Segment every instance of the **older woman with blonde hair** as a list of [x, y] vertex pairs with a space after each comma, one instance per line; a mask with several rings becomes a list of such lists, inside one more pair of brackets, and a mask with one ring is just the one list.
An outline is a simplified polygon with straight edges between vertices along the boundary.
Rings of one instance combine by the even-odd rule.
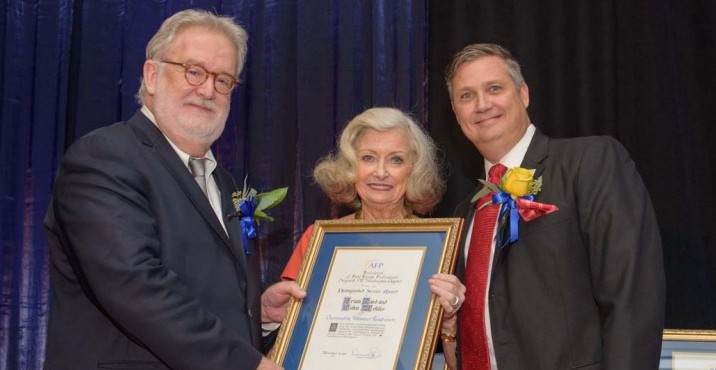
[[[437, 164], [435, 146], [432, 141], [412, 119], [399, 110], [392, 108], [371, 108], [356, 116], [345, 128], [341, 135], [338, 145], [338, 153], [327, 156], [314, 168], [314, 179], [333, 202], [353, 206], [357, 211], [345, 218], [386, 219], [412, 217], [413, 213], [426, 214], [438, 203], [445, 190], [445, 182], [440, 176]], [[367, 165], [372, 171], [366, 175], [376, 175], [378, 170], [385, 171], [380, 174], [391, 175], [393, 171], [404, 171], [408, 175], [393, 194], [392, 202], [388, 208], [386, 203], [372, 204], [369, 200], [363, 201], [361, 195], [370, 196], [366, 193], [360, 194], [361, 189], [370, 192], [370, 187], [363, 189], [359, 170]], [[367, 159], [362, 151], [376, 151], [382, 143], [391, 154], [384, 168], [378, 168], [372, 152]], [[381, 217], [364, 216], [364, 212], [377, 212]], [[400, 147], [392, 147], [388, 144], [408, 144]], [[362, 134], [370, 135], [363, 139]], [[368, 203], [365, 208], [362, 203]]]
[[[436, 155], [436, 148], [431, 138], [406, 114], [395, 108], [376, 107], [364, 111], [351, 120], [341, 133], [336, 153], [329, 154], [318, 162], [313, 172], [314, 180], [334, 203], [351, 207], [356, 210], [341, 219], [372, 219], [381, 220], [410, 218], [428, 214], [439, 201], [445, 190], [445, 181], [441, 178]], [[447, 348], [453, 346], [456, 327], [456, 313], [464, 299], [465, 287], [453, 274], [435, 274], [428, 282], [433, 293], [437, 295], [445, 313], [441, 335]], [[303, 234], [282, 274], [282, 278], [288, 280], [296, 279], [313, 230], [311, 224]], [[453, 359], [446, 358], [449, 364]]]

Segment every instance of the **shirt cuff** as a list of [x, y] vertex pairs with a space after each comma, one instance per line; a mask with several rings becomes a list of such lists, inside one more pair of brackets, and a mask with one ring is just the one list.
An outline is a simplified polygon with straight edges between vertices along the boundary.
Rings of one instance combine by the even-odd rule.
[[270, 322], [266, 323], [262, 323], [261, 325], [262, 329], [262, 336], [264, 337], [268, 335], [279, 328], [281, 324], [276, 322]]

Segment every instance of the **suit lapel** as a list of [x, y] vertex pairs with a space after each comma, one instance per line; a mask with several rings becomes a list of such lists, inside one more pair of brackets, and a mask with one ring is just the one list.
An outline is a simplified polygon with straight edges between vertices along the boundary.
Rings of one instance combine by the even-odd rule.
[[205, 196], [177, 154], [157, 127], [139, 111], [128, 121], [140, 141], [145, 145], [153, 148], [172, 176], [186, 194], [190, 201], [211, 228], [234, 254], [231, 243]]
[[543, 173], [546, 158], [548, 154], [549, 138], [543, 134], [538, 130], [536, 130], [521, 165], [521, 167], [529, 169], [535, 169], [534, 177], [537, 178]]
[[[520, 167], [528, 169], [535, 169], [534, 177], [537, 178], [543, 173], [545, 163], [548, 153], [549, 138], [543, 134], [538, 130], [536, 130], [526, 152]], [[494, 276], [496, 270], [502, 259], [505, 258], [511, 247], [509, 246], [502, 247], [496, 246], [494, 255], [492, 272], [491, 275]], [[506, 233], [504, 221], [496, 233]], [[522, 227], [526, 224], [519, 219], [520, 227]], [[502, 235], [503, 241], [508, 235]]]
[[[257, 267], [248, 261], [243, 249], [239, 219], [233, 216], [234, 208], [231, 199], [231, 193], [237, 189], [231, 175], [219, 165], [212, 175], [216, 182], [221, 194], [221, 202], [225, 231], [211, 206], [182, 161], [157, 127], [139, 111], [128, 121], [139, 141], [145, 145], [154, 149], [160, 159], [187, 196], [190, 201], [211, 228], [219, 237], [232, 255], [237, 264], [237, 277], [246, 298], [246, 307], [251, 316], [260, 315], [260, 312], [250, 313], [260, 309], [260, 282], [256, 277]], [[257, 325], [250, 325], [252, 340], [255, 344], [260, 342], [260, 333]], [[252, 321], [261, 319], [251, 318]], [[252, 255], [259, 255], [256, 251]], [[258, 259], [254, 257], [252, 261]]]
[[[261, 254], [253, 248], [252, 242], [246, 247], [250, 248], [251, 255], [246, 255], [243, 237], [241, 229], [240, 220], [232, 202], [232, 193], [238, 189], [232, 176], [222, 167], [218, 166], [214, 172], [214, 176], [221, 193], [224, 222], [231, 241], [234, 252], [237, 257], [238, 271], [241, 287], [244, 291], [246, 299], [246, 308], [248, 312], [254, 311], [254, 315], [260, 315], [260, 306], [260, 302], [257, 300], [261, 295], [259, 279], [255, 278], [258, 274], [259, 266], [258, 261]], [[254, 343], [260, 343], [260, 333], [252, 324], [251, 329], [251, 333]]]
[[233, 179], [221, 166], [217, 166], [214, 175], [215, 180], [221, 192], [221, 199], [224, 218], [224, 224], [228, 233], [232, 250], [236, 257], [244, 275], [243, 277], [246, 281], [247, 265], [247, 260], [244, 248], [240, 224], [240, 220], [232, 202], [232, 193], [238, 189]]
[[[546, 159], [548, 154], [549, 138], [543, 134], [538, 130], [536, 130], [528, 149], [522, 162], [521, 167], [529, 169], [535, 169], [535, 177], [539, 176], [543, 173]], [[461, 215], [466, 215], [467, 222], [474, 222], [473, 218], [475, 214], [475, 205], [469, 202], [475, 193], [472, 193], [469, 198], [463, 201], [456, 209], [456, 214]], [[497, 267], [505, 256], [508, 248], [504, 248], [496, 247], [494, 255], [490, 282], [492, 283]], [[464, 273], [465, 263], [465, 254], [463, 249], [458, 258], [459, 265], [456, 272], [458, 277], [462, 278]], [[466, 246], [468, 242], [466, 233], [465, 232], [460, 245]], [[485, 178], [484, 169], [481, 169], [479, 178]], [[476, 187], [475, 192], [479, 191], [483, 186]]]

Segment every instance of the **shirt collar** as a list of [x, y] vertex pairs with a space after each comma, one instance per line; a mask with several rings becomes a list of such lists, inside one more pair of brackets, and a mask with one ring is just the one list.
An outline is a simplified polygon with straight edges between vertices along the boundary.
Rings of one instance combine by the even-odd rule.
[[[531, 123], [530, 123], [523, 136], [511, 150], [502, 158], [498, 162], [509, 168], [518, 167], [520, 166], [526, 154], [527, 150], [536, 130], [535, 126]], [[490, 167], [495, 164], [485, 159], [484, 162], [485, 170], [485, 174], [487, 174]]]

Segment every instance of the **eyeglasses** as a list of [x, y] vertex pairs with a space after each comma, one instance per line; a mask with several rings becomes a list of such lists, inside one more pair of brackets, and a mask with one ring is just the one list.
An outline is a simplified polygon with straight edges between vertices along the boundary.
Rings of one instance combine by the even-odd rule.
[[214, 88], [219, 94], [227, 95], [235, 88], [238, 83], [237, 79], [230, 75], [225, 73], [216, 73], [207, 71], [206, 69], [198, 65], [161, 60], [160, 62], [182, 67], [185, 71], [185, 78], [188, 83], [193, 86], [198, 86], [202, 84], [211, 76], [214, 78]]

